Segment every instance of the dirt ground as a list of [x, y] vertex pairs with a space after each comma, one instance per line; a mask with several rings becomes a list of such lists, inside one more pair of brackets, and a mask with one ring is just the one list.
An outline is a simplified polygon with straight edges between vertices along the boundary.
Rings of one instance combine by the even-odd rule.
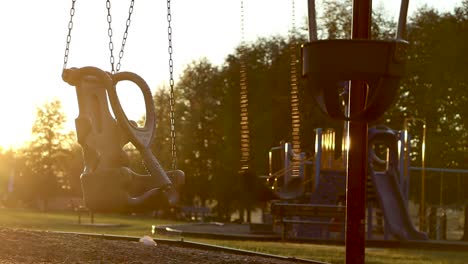
[[212, 251], [170, 246], [161, 244], [154, 246], [149, 246], [139, 242], [133, 242], [113, 240], [108, 240], [71, 234], [63, 234], [37, 231], [17, 230], [0, 228], [0, 263], [154, 263], [163, 264], [167, 263], [180, 264], [198, 263], [202, 264], [217, 263], [234, 263], [279, 264], [294, 263], [290, 261], [269, 258], [253, 256], [248, 256]]

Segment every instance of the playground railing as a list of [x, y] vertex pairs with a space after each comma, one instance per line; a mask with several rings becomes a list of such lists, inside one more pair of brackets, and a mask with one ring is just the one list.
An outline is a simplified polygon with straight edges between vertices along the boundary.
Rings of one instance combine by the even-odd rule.
[[313, 165], [313, 157], [306, 157], [305, 152], [295, 153], [290, 143], [285, 143], [280, 146], [271, 148], [269, 154], [269, 175], [268, 177], [270, 184], [274, 189], [279, 190], [283, 187], [288, 185], [291, 180], [300, 176], [304, 184], [309, 182], [309, 190], [313, 189], [313, 183], [311, 179], [312, 173], [311, 169]]

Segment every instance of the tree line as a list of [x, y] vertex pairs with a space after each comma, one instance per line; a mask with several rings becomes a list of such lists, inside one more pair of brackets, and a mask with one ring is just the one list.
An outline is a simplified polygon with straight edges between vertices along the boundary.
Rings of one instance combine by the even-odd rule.
[[[292, 33], [293, 37], [270, 36], [236, 48], [232, 54], [228, 54], [222, 65], [214, 65], [204, 57], [186, 66], [175, 87], [176, 142], [178, 165], [187, 174], [187, 181], [183, 191], [183, 203], [205, 205], [214, 202], [220, 217], [229, 218], [231, 212], [237, 209], [261, 205], [270, 195], [261, 189], [257, 177], [268, 173], [268, 152], [270, 148], [291, 139], [291, 121], [290, 96], [291, 63], [295, 63], [301, 73], [301, 61], [291, 62], [291, 51], [300, 59], [300, 44], [306, 42], [306, 30], [302, 29]], [[402, 130], [405, 118], [425, 118], [427, 127], [426, 165], [431, 167], [454, 168], [467, 168], [468, 125], [467, 94], [468, 83], [466, 71], [468, 55], [462, 51], [468, 44], [468, 1], [464, 0], [461, 5], [455, 8], [452, 12], [442, 13], [427, 7], [420, 8], [409, 19], [407, 37], [409, 42], [407, 76], [401, 84], [399, 98], [395, 104], [376, 124], [384, 124], [394, 129]], [[47, 207], [47, 201], [59, 195], [79, 196], [81, 192], [79, 178], [83, 165], [80, 148], [75, 139], [74, 133], [62, 132], [64, 118], [59, 101], [52, 101], [37, 109], [36, 119], [32, 129], [33, 139], [30, 144], [14, 153], [6, 151], [1, 154], [0, 169], [1, 192], [7, 194], [12, 181], [10, 175], [14, 173], [14, 192], [8, 201], [13, 204], [18, 201], [30, 205], [36, 204], [39, 199]], [[342, 122], [331, 120], [320, 112], [303, 80], [299, 78], [301, 121], [301, 149], [314, 153], [314, 128], [327, 128], [342, 129]], [[169, 91], [165, 86], [156, 91], [154, 98], [157, 115], [156, 136], [153, 151], [163, 166], [169, 169], [171, 162], [171, 146], [169, 112], [170, 108]], [[325, 2], [323, 16], [319, 18], [319, 38], [349, 38], [351, 22], [350, 1], [341, 0]], [[251, 157], [248, 176], [239, 176], [240, 140], [240, 58], [246, 60], [251, 144]], [[372, 36], [376, 39], [390, 39], [395, 36], [396, 24], [386, 17], [383, 10], [375, 10], [373, 16]], [[422, 131], [420, 123], [409, 121], [412, 144], [411, 162], [416, 166], [421, 162]], [[428, 192], [439, 193], [438, 175], [428, 174]], [[419, 178], [414, 176], [411, 185], [411, 197], [416, 200], [419, 196]], [[129, 148], [133, 169], [143, 171], [138, 155]], [[460, 197], [447, 190], [444, 203], [460, 202]], [[461, 185], [454, 177], [447, 177], [446, 187]], [[437, 195], [428, 195], [428, 203], [438, 203]], [[463, 190], [468, 188], [468, 177], [462, 177]]]

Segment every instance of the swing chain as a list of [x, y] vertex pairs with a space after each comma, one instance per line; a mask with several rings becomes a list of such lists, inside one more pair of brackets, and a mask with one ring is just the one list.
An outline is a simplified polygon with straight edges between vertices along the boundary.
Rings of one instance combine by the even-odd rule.
[[68, 25], [68, 33], [66, 39], [66, 44], [63, 63], [63, 70], [65, 70], [67, 66], [70, 48], [71, 38], [71, 32], [73, 28], [73, 19], [75, 12], [75, 6], [76, 0], [72, 0], [72, 5], [70, 11], [70, 19]]
[[239, 58], [240, 64], [240, 168], [239, 173], [243, 174], [247, 172], [249, 168], [250, 152], [250, 132], [249, 128], [248, 99], [248, 88], [247, 79], [246, 60], [247, 50], [245, 42], [245, 19], [244, 13], [245, 9], [243, 0], [241, 0], [240, 4], [241, 18], [241, 30], [241, 46]]
[[245, 23], [244, 6], [244, 1], [241, 0], [240, 4], [241, 14], [241, 22], [240, 20], [241, 28], [241, 33], [240, 31], [241, 37], [241, 45], [244, 46], [245, 44]]
[[107, 17], [108, 27], [109, 45], [110, 55], [111, 73], [113, 74], [120, 71], [122, 57], [123, 59], [125, 45], [127, 41], [128, 34], [128, 30], [131, 23], [131, 18], [133, 11], [134, 4], [134, 0], [131, 0], [129, 9], [129, 13], [128, 17], [126, 21], [126, 26], [125, 31], [123, 35], [122, 41], [121, 48], [119, 52], [119, 59], [117, 64], [115, 68], [114, 65], [115, 59], [113, 54], [114, 46], [112, 39], [113, 34], [113, 30], [111, 25], [112, 23], [111, 9], [111, 5], [110, 0], [106, 0], [106, 7], [108, 12]]
[[113, 49], [114, 47], [112, 39], [113, 33], [112, 27], [111, 26], [112, 20], [111, 11], [110, 13], [111, 5], [110, 0], [107, 0], [106, 3], [106, 7], [108, 12], [107, 17], [108, 27], [109, 45], [110, 55], [111, 73], [113, 74], [115, 73], [114, 66], [114, 60]]
[[169, 82], [170, 86], [170, 124], [171, 146], [172, 162], [171, 166], [172, 170], [176, 170], [177, 166], [176, 143], [175, 120], [175, 104], [174, 89], [173, 66], [173, 61], [172, 54], [173, 56], [172, 37], [172, 30], [171, 23], [172, 19], [171, 10], [171, 5], [170, 0], [167, 0], [167, 11], [168, 33], [168, 42], [169, 64], [169, 68], [170, 78]]
[[128, 34], [128, 30], [131, 23], [131, 18], [133, 11], [134, 4], [134, 0], [131, 0], [130, 6], [129, 9], [129, 13], [128, 17], [126, 21], [126, 26], [121, 45], [121, 49], [119, 53], [119, 60], [116, 67], [116, 71], [119, 72], [120, 70], [121, 65], [121, 61], [123, 57], [124, 53], [124, 48], [127, 40]]

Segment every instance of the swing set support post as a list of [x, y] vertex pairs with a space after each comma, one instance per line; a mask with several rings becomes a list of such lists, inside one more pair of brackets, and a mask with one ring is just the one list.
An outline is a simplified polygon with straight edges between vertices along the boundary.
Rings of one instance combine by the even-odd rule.
[[[353, 263], [360, 264], [365, 262], [365, 206], [366, 200], [365, 195], [366, 189], [367, 167], [367, 148], [368, 126], [367, 121], [350, 121], [349, 126], [350, 147], [348, 152], [347, 175], [346, 200], [346, 235], [345, 239], [346, 251], [346, 263]], [[352, 39], [370, 39], [370, 34], [372, 0], [353, 0]], [[349, 96], [349, 111], [350, 115], [361, 111], [366, 107], [367, 88], [365, 82], [353, 80], [351, 82]], [[359, 61], [354, 62], [359, 64]]]
[[[409, 0], [402, 0], [399, 23], [398, 33], [394, 41], [370, 40], [371, 28], [372, 0], [353, 0], [351, 40], [315, 40], [314, 27], [314, 0], [309, 0], [309, 21], [310, 43], [303, 45], [303, 75], [306, 79], [314, 95], [314, 99], [322, 112], [335, 119], [342, 120], [347, 120], [347, 134], [349, 138], [346, 169], [347, 176], [346, 191], [346, 235], [345, 239], [346, 249], [345, 263], [361, 264], [365, 262], [365, 222], [368, 145], [368, 122], [378, 120], [391, 105], [396, 97], [400, 80], [404, 75], [405, 69], [407, 41], [403, 41], [407, 10]], [[342, 109], [342, 95], [348, 93], [347, 109]], [[349, 80], [349, 92], [342, 93], [342, 82]]]

